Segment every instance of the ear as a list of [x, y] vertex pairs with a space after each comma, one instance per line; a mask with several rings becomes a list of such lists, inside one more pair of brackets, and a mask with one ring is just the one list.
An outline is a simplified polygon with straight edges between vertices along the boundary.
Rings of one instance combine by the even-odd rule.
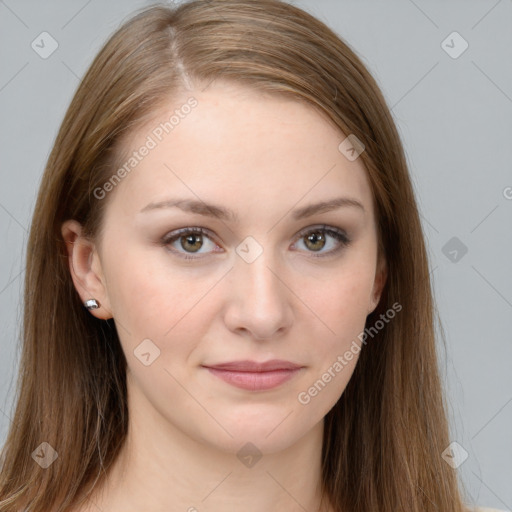
[[376, 308], [380, 300], [385, 284], [387, 280], [388, 273], [387, 266], [385, 258], [381, 255], [378, 262], [371, 296], [368, 314], [372, 313]]
[[74, 220], [69, 220], [62, 223], [61, 232], [67, 248], [68, 260], [71, 275], [75, 287], [83, 303], [90, 299], [96, 299], [100, 305], [99, 309], [91, 310], [90, 313], [97, 318], [106, 320], [112, 318], [111, 309], [101, 265], [98, 253], [94, 243], [84, 236], [81, 224]]

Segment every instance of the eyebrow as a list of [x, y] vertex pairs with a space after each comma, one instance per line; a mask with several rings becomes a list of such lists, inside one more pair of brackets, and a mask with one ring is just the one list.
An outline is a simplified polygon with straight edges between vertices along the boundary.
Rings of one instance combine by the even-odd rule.
[[[170, 199], [162, 201], [150, 203], [143, 208], [140, 213], [167, 208], [178, 208], [183, 211], [211, 217], [226, 221], [239, 222], [239, 219], [236, 213], [222, 206], [213, 204], [209, 204], [199, 200], [183, 199]], [[293, 211], [292, 218], [297, 220], [311, 216], [318, 213], [323, 213], [338, 209], [342, 207], [354, 207], [365, 213], [365, 209], [362, 203], [353, 198], [345, 197], [339, 197], [306, 206]]]

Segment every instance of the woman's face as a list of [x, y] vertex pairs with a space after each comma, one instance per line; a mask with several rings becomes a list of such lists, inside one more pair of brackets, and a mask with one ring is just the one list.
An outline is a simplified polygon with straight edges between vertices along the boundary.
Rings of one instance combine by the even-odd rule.
[[[249, 442], [265, 453], [287, 448], [319, 424], [344, 391], [358, 359], [359, 334], [364, 330], [366, 317], [377, 305], [384, 279], [377, 264], [377, 233], [370, 187], [362, 160], [338, 148], [345, 137], [313, 109], [297, 102], [261, 95], [244, 88], [225, 84], [184, 93], [127, 142], [126, 169], [96, 194], [108, 202], [102, 235], [91, 265], [98, 278], [82, 298], [96, 297], [103, 307], [91, 313], [105, 319], [113, 316], [127, 360], [131, 418], [140, 423], [150, 419], [201, 443], [234, 452]], [[212, 366], [243, 361], [262, 363], [280, 359], [276, 366], [258, 374], [244, 366], [214, 371]], [[338, 206], [319, 208], [316, 204], [337, 201]], [[340, 206], [342, 197], [354, 201]], [[189, 229], [202, 229], [200, 234], [189, 233]], [[352, 348], [352, 359], [343, 357]]]

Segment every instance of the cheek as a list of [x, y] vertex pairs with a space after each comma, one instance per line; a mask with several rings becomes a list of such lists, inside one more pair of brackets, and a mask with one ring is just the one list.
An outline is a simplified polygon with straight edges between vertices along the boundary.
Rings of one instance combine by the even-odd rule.
[[[315, 400], [316, 407], [326, 407], [335, 402], [347, 384], [357, 363], [361, 349], [361, 335], [364, 331], [374, 277], [374, 270], [370, 258], [355, 260], [332, 274], [330, 279], [322, 282], [308, 304], [318, 317], [315, 339], [323, 341], [315, 343], [314, 363], [311, 369], [311, 385], [320, 380], [316, 388], [311, 390], [313, 397], [317, 388], [322, 389], [322, 398]], [[311, 345], [306, 350], [311, 350]]]
[[[145, 338], [160, 340], [177, 339], [182, 332], [189, 340], [193, 333], [199, 338], [204, 327], [211, 324], [218, 309], [222, 283], [217, 283], [225, 271], [214, 272], [210, 269], [176, 264], [163, 248], [122, 244], [122, 240], [131, 240], [129, 235], [115, 237], [112, 233], [106, 239], [111, 241], [106, 246], [106, 274], [108, 278], [108, 292], [115, 319], [124, 329], [124, 337], [129, 336], [134, 338], [130, 344], [138, 343]], [[297, 324], [303, 324], [311, 336], [315, 333], [326, 341], [321, 346], [328, 352], [338, 349], [364, 328], [374, 276], [374, 263], [371, 257], [363, 257], [360, 250], [354, 252], [344, 261], [328, 270], [318, 268], [314, 271], [309, 267], [296, 274], [295, 288], [307, 306], [296, 320]], [[365, 247], [365, 254], [371, 254], [370, 247]], [[229, 296], [224, 295], [224, 300], [229, 300]], [[308, 310], [313, 313], [310, 320]], [[230, 290], [223, 290], [228, 295]]]
[[330, 329], [325, 331], [330, 333], [336, 338], [347, 333], [352, 333], [356, 330], [363, 329], [370, 304], [370, 298], [373, 286], [374, 274], [373, 268], [369, 265], [361, 264], [357, 265], [347, 265], [337, 271], [333, 271], [327, 279], [309, 285], [314, 292], [308, 294], [309, 298], [308, 303], [311, 309]]
[[179, 267], [166, 260], [165, 250], [152, 248], [151, 250], [126, 247], [123, 257], [117, 261], [111, 260], [108, 266], [108, 291], [114, 317], [121, 328], [118, 331], [126, 352], [132, 351], [143, 339], [151, 339], [161, 350], [162, 360], [172, 359], [172, 354], [184, 353], [194, 349], [191, 340], [199, 340], [203, 338], [204, 332], [211, 324], [216, 302], [212, 300], [214, 293], [209, 296], [208, 291], [213, 289], [220, 276], [209, 273], [198, 275], [197, 269]]
[[[105, 248], [116, 257], [109, 257], [107, 263], [108, 285], [109, 298], [116, 316], [129, 322], [145, 318], [149, 321], [159, 318], [164, 319], [163, 314], [166, 316], [171, 314], [187, 295], [186, 277], [176, 271], [172, 274], [170, 265], [166, 266], [165, 261], [159, 253], [165, 250], [155, 247], [147, 249], [134, 244], [126, 246], [117, 245], [116, 254], [111, 247]], [[148, 327], [152, 324], [148, 323]]]
[[[318, 418], [325, 416], [341, 396], [351, 378], [357, 363], [362, 347], [360, 336], [364, 329], [368, 310], [368, 298], [372, 284], [369, 273], [362, 271], [341, 272], [336, 279], [332, 279], [314, 299], [311, 304], [311, 309], [315, 311], [321, 321], [314, 336], [310, 336], [304, 353], [310, 357], [311, 367], [296, 391], [296, 399], [302, 413], [309, 417]], [[313, 338], [314, 340], [314, 352], [311, 351]]]

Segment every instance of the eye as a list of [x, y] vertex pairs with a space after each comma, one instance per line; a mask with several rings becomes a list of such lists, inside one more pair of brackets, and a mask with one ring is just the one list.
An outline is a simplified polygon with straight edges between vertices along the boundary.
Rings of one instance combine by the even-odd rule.
[[[204, 256], [191, 256], [186, 254], [205, 254], [198, 251], [203, 248], [205, 239], [210, 241], [214, 245], [215, 245], [210, 237], [209, 232], [203, 228], [197, 227], [189, 227], [187, 228], [183, 228], [170, 233], [162, 239], [162, 245], [166, 246], [174, 253], [185, 259], [198, 259]], [[174, 247], [177, 242], [178, 248]], [[182, 249], [185, 253], [181, 252]], [[207, 253], [210, 251], [204, 251]]]
[[[330, 256], [337, 253], [350, 244], [350, 240], [343, 231], [333, 227], [323, 225], [313, 228], [309, 228], [300, 232], [298, 242], [302, 242], [307, 249], [307, 252], [315, 252], [320, 254], [313, 254], [313, 257], [319, 257]], [[331, 248], [320, 253], [326, 246]], [[334, 242], [329, 243], [328, 238], [334, 239]]]

